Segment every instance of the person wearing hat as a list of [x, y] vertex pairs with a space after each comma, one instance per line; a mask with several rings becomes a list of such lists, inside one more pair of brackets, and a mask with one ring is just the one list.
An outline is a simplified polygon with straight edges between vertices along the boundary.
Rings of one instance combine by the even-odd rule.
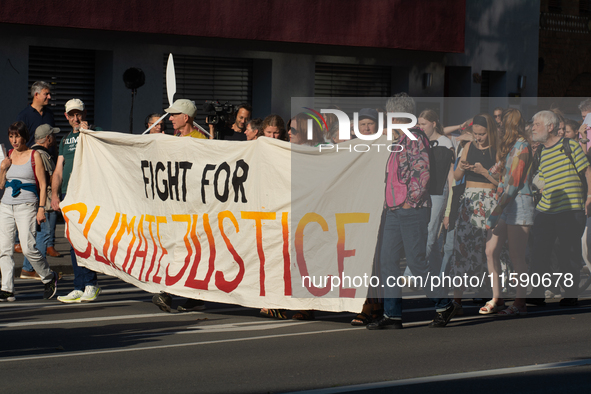
[[[199, 130], [193, 127], [193, 120], [197, 111], [195, 104], [191, 101], [186, 99], [178, 99], [168, 108], [164, 111], [170, 114], [170, 119], [173, 125], [175, 131], [175, 135], [182, 137], [190, 137], [204, 139], [208, 138]], [[168, 293], [162, 292], [153, 296], [152, 302], [165, 312], [171, 312], [172, 300], [172, 296]], [[187, 299], [185, 303], [177, 308], [178, 312], [186, 312], [191, 311], [204, 310], [205, 306], [203, 300]]]
[[[51, 223], [55, 224], [55, 218], [51, 218], [58, 215], [51, 207], [51, 202], [50, 198], [51, 194], [51, 177], [54, 171], [55, 165], [49, 152], [50, 148], [56, 144], [55, 134], [59, 133], [60, 129], [53, 127], [48, 124], [38, 126], [35, 132], [35, 143], [32, 147], [33, 150], [37, 151], [40, 155], [44, 165], [46, 173], [46, 177], [49, 181], [47, 184], [47, 196], [45, 210], [46, 221], [42, 222], [36, 236], [36, 247], [45, 258], [48, 251], [47, 242], [50, 235], [50, 229]], [[20, 277], [22, 279], [33, 279], [42, 280], [34, 270], [27, 258], [25, 257]]]
[[190, 137], [204, 139], [208, 138], [199, 130], [193, 126], [193, 120], [197, 111], [195, 104], [191, 101], [186, 99], [178, 99], [168, 108], [164, 111], [170, 114], [170, 119], [173, 125], [175, 131], [175, 135], [178, 135], [182, 137]]
[[[61, 141], [59, 148], [59, 154], [52, 180], [52, 189], [51, 206], [56, 211], [60, 209], [59, 204], [64, 198], [67, 191], [69, 179], [73, 168], [73, 163], [80, 129], [88, 129], [89, 125], [86, 121], [86, 110], [84, 104], [80, 99], [75, 98], [68, 101], [65, 106], [65, 112], [64, 114], [73, 130]], [[57, 298], [60, 302], [67, 303], [74, 303], [95, 301], [102, 290], [98, 287], [97, 273], [85, 267], [78, 266], [75, 253], [72, 246], [70, 252], [72, 264], [74, 272], [74, 290], [65, 296], [60, 296]]]
[[358, 118], [358, 130], [360, 134], [365, 135], [375, 135], [378, 130], [378, 113], [376, 109], [370, 108], [364, 108], [359, 111]]

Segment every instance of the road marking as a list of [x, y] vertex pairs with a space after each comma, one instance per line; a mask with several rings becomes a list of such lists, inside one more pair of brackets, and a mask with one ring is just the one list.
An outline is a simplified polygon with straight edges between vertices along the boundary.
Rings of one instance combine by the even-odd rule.
[[[42, 321], [33, 321], [4, 323], [0, 322], [0, 329], [4, 328], [19, 327], [27, 327], [43, 325], [82, 323], [134, 319], [168, 316], [176, 316], [192, 314], [224, 313], [242, 311], [253, 308], [241, 307], [233, 308], [220, 308], [203, 311], [196, 311], [177, 313], [164, 313], [138, 314], [109, 316], [90, 318], [69, 319]], [[540, 310], [532, 312], [528, 312], [528, 315], [549, 314], [550, 316], [554, 312], [560, 312], [579, 311], [587, 309], [591, 309], [591, 306], [578, 306], [574, 307], [546, 310]], [[116, 303], [137, 302], [143, 301], [125, 300], [123, 301], [113, 301], [86, 303], [64, 304], [58, 304], [50, 307], [60, 307], [64, 308], [70, 306], [79, 307], [88, 306], [107, 305]], [[489, 319], [493, 318], [497, 319], [506, 320], [511, 318], [493, 315], [476, 315], [466, 317], [454, 318], [451, 322], [456, 322], [479, 319]], [[326, 316], [317, 317], [317, 320], [326, 320], [347, 315], [348, 313], [337, 313]], [[418, 322], [403, 323], [406, 327], [422, 325], [431, 321], [420, 321]], [[413, 312], [433, 310], [433, 306], [432, 307], [420, 308], [404, 310], [406, 312]], [[11, 311], [15, 311], [19, 309], [11, 309]], [[7, 315], [6, 319], [11, 319]]]
[[573, 367], [591, 365], [591, 359], [584, 359], [582, 360], [561, 362], [522, 366], [523, 367], [504, 368], [452, 374], [426, 377], [405, 379], [394, 381], [345, 386], [325, 389], [321, 389], [293, 392], [291, 393], [326, 394], [343, 393], [357, 391], [364, 391], [390, 388], [410, 385], [458, 380], [521, 373]]
[[314, 321], [308, 321], [286, 320], [281, 321], [275, 320], [265, 320], [267, 321], [250, 322], [230, 323], [210, 325], [198, 325], [188, 326], [185, 330], [179, 331], [180, 330], [161, 332], [136, 334], [125, 336], [127, 338], [148, 337], [172, 335], [193, 334], [218, 333], [221, 332], [225, 333], [234, 332], [257, 331], [268, 330], [305, 324], [314, 323]]
[[[18, 322], [8, 323], [0, 323], [0, 328], [21, 327], [44, 325], [67, 324], [108, 321], [119, 320], [136, 319], [157, 317], [170, 316], [182, 316], [198, 314], [243, 311], [243, 306], [238, 308], [227, 308], [213, 309], [206, 312], [199, 312], [167, 313], [164, 312], [147, 314], [139, 314], [101, 317], [91, 318], [65, 319], [61, 320], [39, 321]], [[76, 305], [89, 305], [91, 304], [74, 304]], [[92, 305], [97, 305], [96, 303], [92, 303]], [[70, 305], [75, 305], [73, 304], [67, 304]]]
[[[101, 294], [105, 295], [107, 294], [130, 293], [141, 293], [146, 297], [150, 296], [150, 297], [154, 295], [136, 287], [124, 287], [126, 288], [101, 289]], [[32, 293], [20, 294], [16, 294], [18, 300], [27, 299], [42, 299], [42, 293]], [[59, 284], [58, 287], [59, 290]]]
[[82, 356], [91, 356], [105, 354], [125, 353], [152, 350], [158, 350], [194, 346], [247, 341], [262, 340], [286, 337], [300, 336], [338, 332], [365, 329], [363, 327], [357, 328], [348, 328], [329, 330], [315, 331], [298, 333], [280, 334], [251, 337], [237, 338], [217, 340], [176, 344], [151, 346], [145, 347], [121, 349], [76, 352], [38, 356], [34, 356], [16, 357], [0, 359], [0, 362], [6, 362], [25, 361]]
[[84, 303], [62, 304], [64, 303], [50, 303], [46, 302], [40, 303], [31, 303], [12, 305], [0, 305], [0, 308], [10, 309], [4, 312], [13, 312], [25, 310], [36, 310], [58, 308], [63, 308], [68, 306], [72, 306], [77, 307], [91, 305], [95, 306], [106, 305], [145, 302], [140, 300], [132, 299], [127, 300], [111, 301], [100, 302]]
[[[358, 330], [364, 330], [366, 327], [348, 327], [339, 329], [314, 331], [295, 333], [278, 334], [253, 337], [234, 338], [208, 341], [195, 342], [176, 344], [151, 346], [135, 348], [74, 352], [68, 353], [38, 356], [18, 357], [0, 359], [0, 362], [8, 362], [45, 359], [107, 354], [134, 352], [140, 351], [155, 350], [204, 345], [270, 339], [330, 333]], [[202, 314], [205, 312], [191, 312], [183, 313], [167, 314], [163, 313], [139, 315], [132, 315], [128, 318], [159, 316], [171, 316], [193, 314]], [[490, 317], [486, 315], [478, 315], [476, 316], [453, 319], [452, 322], [458, 322], [486, 318]], [[421, 322], [404, 323], [404, 327], [418, 326], [427, 324], [431, 321], [419, 321]], [[589, 307], [577, 307], [557, 310], [561, 312], [572, 310], [576, 310], [589, 309]], [[60, 321], [69, 323], [79, 320], [85, 323], [96, 319], [78, 319], [66, 320]], [[121, 318], [116, 316], [111, 318], [96, 318], [99, 320], [113, 320]], [[218, 311], [228, 311], [232, 309], [241, 310], [245, 308], [226, 308]], [[548, 311], [532, 312], [531, 314], [536, 314], [547, 313]], [[510, 319], [504, 318], [499, 319], [505, 321]], [[54, 322], [46, 322], [49, 324], [54, 324]], [[11, 324], [21, 324], [19, 323], [8, 323]], [[22, 323], [23, 326], [29, 323]], [[259, 323], [264, 325], [264, 322]], [[438, 379], [444, 376], [439, 376]]]

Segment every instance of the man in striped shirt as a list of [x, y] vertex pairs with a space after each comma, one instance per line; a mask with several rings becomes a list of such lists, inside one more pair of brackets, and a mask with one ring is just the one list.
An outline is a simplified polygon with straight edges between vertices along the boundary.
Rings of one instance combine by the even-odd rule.
[[[545, 287], [542, 282], [555, 284], [560, 277], [551, 271], [550, 257], [557, 238], [559, 242], [557, 253], [563, 276], [559, 280], [565, 290], [565, 296], [560, 302], [561, 306], [577, 306], [578, 290], [582, 256], [581, 239], [586, 223], [586, 213], [591, 207], [591, 190], [584, 188], [580, 177], [586, 177], [587, 185], [591, 185], [591, 168], [587, 159], [579, 144], [573, 140], [568, 141], [569, 149], [565, 149], [565, 142], [557, 133], [560, 123], [558, 117], [552, 111], [542, 111], [533, 116], [532, 138], [534, 142], [539, 142], [543, 145], [539, 167], [540, 178], [544, 181], [542, 197], [536, 208], [538, 212], [533, 226], [534, 248], [532, 254], [532, 274], [540, 274], [540, 286], [534, 287], [527, 302], [536, 305], [545, 305], [544, 297]], [[566, 274], [572, 274], [572, 280], [565, 279]]]

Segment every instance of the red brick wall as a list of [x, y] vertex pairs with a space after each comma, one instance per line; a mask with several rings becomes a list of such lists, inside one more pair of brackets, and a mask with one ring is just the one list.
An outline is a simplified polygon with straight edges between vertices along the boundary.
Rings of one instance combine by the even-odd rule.
[[465, 0], [423, 0], [419, 1], [403, 0], [373, 0], [369, 1], [349, 0], [259, 0], [255, 1], [237, 0], [111, 0], [91, 1], [69, 0], [49, 0], [30, 2], [19, 0], [1, 0], [0, 22], [64, 27], [210, 37], [370, 47], [395, 48], [448, 52], [464, 52]]

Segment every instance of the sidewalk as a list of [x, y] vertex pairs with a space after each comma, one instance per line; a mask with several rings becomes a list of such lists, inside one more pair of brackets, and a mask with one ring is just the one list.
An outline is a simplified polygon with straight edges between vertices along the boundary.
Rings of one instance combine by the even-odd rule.
[[[59, 258], [48, 256], [47, 257], [48, 262], [52, 270], [53, 270], [64, 275], [69, 275], [73, 274], [73, 270], [70, 255], [70, 245], [68, 241], [65, 237], [65, 224], [61, 223], [56, 225], [55, 242], [54, 248], [64, 256]], [[15, 275], [16, 277], [20, 276], [24, 258], [23, 254], [19, 253], [14, 253], [15, 269]]]

